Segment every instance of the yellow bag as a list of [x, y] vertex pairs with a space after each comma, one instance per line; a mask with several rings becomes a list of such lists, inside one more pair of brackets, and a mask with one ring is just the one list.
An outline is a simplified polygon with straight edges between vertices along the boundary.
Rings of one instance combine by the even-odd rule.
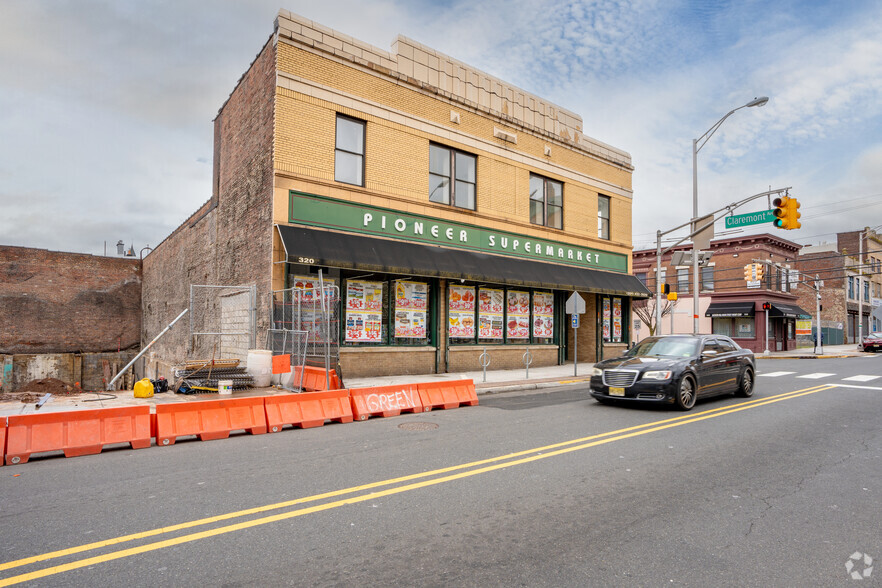
[[154, 396], [154, 386], [148, 377], [141, 380], [135, 383], [134, 388], [134, 397], [139, 398], [148, 398]]

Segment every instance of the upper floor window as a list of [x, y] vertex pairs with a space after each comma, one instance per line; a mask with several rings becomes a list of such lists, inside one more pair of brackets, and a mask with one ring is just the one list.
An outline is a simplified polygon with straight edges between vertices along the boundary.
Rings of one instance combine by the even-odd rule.
[[476, 191], [476, 156], [430, 143], [430, 169], [429, 200], [433, 202], [450, 205], [457, 207], [475, 210]]
[[365, 127], [365, 122], [338, 115], [336, 121], [335, 166], [335, 181], [361, 186], [364, 186]]
[[562, 183], [531, 173], [530, 178], [530, 223], [542, 225], [553, 228], [562, 229]]
[[610, 240], [610, 197], [599, 195], [598, 198], [598, 237], [603, 239]]
[[849, 299], [855, 299], [854, 290], [854, 277], [849, 275], [848, 280], [848, 291], [847, 295]]
[[686, 294], [689, 293], [690, 279], [689, 272], [691, 271], [687, 268], [678, 268], [677, 271], [677, 291], [682, 294]]
[[701, 269], [701, 289], [704, 291], [714, 291], [714, 266], [703, 266]]
[[639, 279], [641, 283], [645, 286], [647, 285], [647, 272], [638, 272], [634, 275]]

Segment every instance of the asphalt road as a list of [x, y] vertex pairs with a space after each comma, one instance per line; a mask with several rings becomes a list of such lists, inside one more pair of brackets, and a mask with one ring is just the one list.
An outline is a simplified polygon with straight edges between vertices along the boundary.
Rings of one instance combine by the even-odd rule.
[[118, 449], [80, 458], [32, 457], [30, 463], [0, 469], [0, 586], [30, 581], [42, 586], [251, 586], [255, 585], [346, 586], [862, 586], [882, 584], [882, 566], [858, 582], [848, 574], [867, 572], [864, 556], [882, 557], [882, 353], [877, 357], [807, 360], [759, 360], [756, 395], [747, 401], [730, 397], [699, 402], [693, 411], [601, 406], [578, 387], [483, 396], [479, 406], [301, 430], [207, 442], [179, 440], [174, 446], [138, 450]]

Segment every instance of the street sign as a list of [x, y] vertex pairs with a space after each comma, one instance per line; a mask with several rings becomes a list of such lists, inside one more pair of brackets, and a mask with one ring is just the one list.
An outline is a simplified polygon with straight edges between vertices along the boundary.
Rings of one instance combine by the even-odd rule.
[[730, 216], [725, 217], [725, 229], [734, 228], [751, 225], [761, 224], [774, 221], [775, 217], [772, 210], [756, 212]]
[[573, 292], [571, 296], [567, 300], [565, 304], [565, 310], [566, 314], [572, 314], [577, 315], [585, 313], [586, 309], [585, 302], [583, 298], [577, 292]]
[[576, 329], [579, 328], [580, 324], [580, 315], [578, 314], [572, 314], [571, 324], [572, 328]]

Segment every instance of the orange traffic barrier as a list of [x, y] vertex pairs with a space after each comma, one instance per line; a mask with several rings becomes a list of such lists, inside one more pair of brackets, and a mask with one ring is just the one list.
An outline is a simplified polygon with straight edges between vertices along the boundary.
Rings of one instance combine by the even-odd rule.
[[7, 419], [4, 417], [0, 419], [0, 466], [5, 464], [6, 441]]
[[359, 420], [365, 420], [370, 416], [396, 416], [403, 412], [424, 412], [423, 404], [416, 384], [406, 384], [349, 389], [354, 417]]
[[276, 355], [272, 357], [272, 373], [276, 374], [291, 373], [291, 358], [290, 354], [284, 354], [282, 355]]
[[348, 390], [323, 391], [264, 397], [266, 419], [270, 432], [279, 432], [286, 425], [292, 425], [296, 427], [307, 428], [323, 426], [328, 421], [343, 423], [353, 422], [353, 417]]
[[26, 463], [33, 453], [62, 450], [66, 457], [72, 457], [100, 453], [105, 445], [126, 442], [134, 449], [150, 447], [150, 406], [133, 407], [111, 408], [9, 416], [7, 422], [5, 460], [7, 464]]
[[308, 366], [298, 366], [293, 368], [294, 374], [292, 383], [295, 385], [301, 381], [301, 370], [303, 373], [301, 387], [303, 390], [310, 391], [335, 390], [342, 389], [342, 382], [335, 369], [331, 369], [328, 377], [330, 388], [326, 387], [326, 369]]
[[246, 398], [187, 402], [172, 404], [157, 404], [155, 418], [155, 435], [157, 445], [173, 445], [178, 437], [192, 435], [203, 441], [228, 438], [232, 431], [243, 430], [251, 434], [263, 434], [267, 432], [267, 425], [262, 397], [248, 397]]
[[426, 410], [437, 408], [442, 408], [446, 409], [455, 408], [461, 405], [470, 406], [478, 405], [478, 401], [473, 380], [466, 379], [457, 381], [443, 382], [419, 383], [417, 385], [422, 402]]

